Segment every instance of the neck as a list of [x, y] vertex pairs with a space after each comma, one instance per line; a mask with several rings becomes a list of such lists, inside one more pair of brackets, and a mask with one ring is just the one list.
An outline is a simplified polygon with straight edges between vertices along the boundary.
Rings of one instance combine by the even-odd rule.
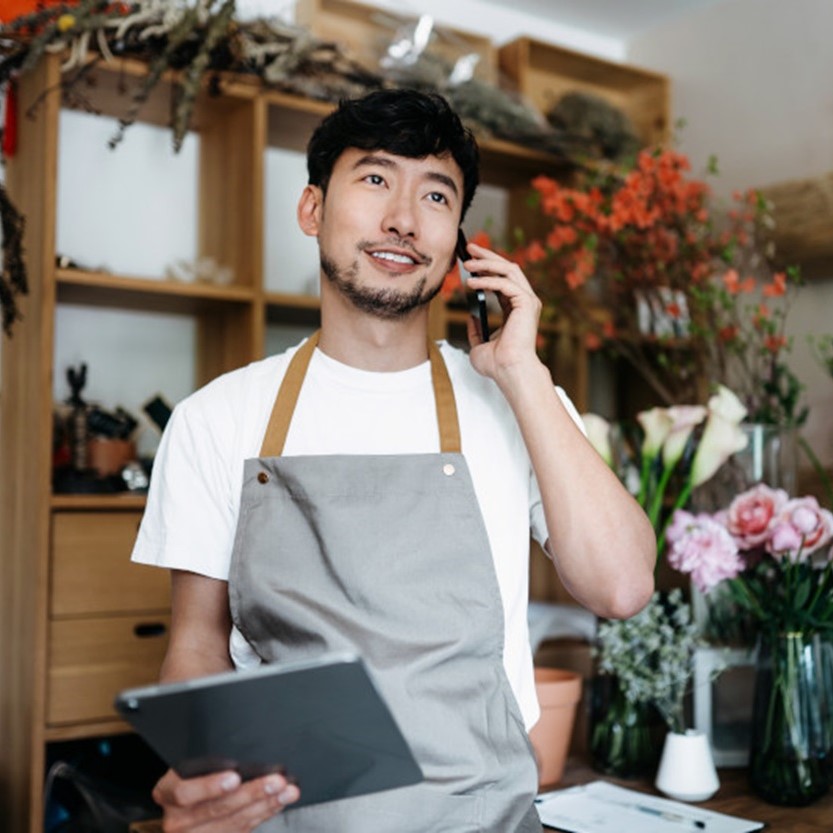
[[380, 372], [391, 372], [409, 369], [427, 361], [428, 317], [428, 306], [419, 308], [402, 318], [391, 320], [377, 318], [354, 307], [350, 301], [335, 293], [325, 292], [322, 286], [321, 309], [321, 336], [318, 346], [326, 355], [342, 363], [358, 369]]

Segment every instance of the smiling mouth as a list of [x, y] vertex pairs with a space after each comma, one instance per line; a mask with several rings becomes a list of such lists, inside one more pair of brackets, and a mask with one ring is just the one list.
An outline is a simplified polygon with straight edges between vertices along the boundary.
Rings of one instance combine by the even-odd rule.
[[380, 251], [378, 252], [371, 252], [370, 254], [374, 259], [386, 261], [399, 264], [410, 265], [415, 265], [420, 262], [415, 258], [411, 256], [403, 254], [386, 251]]
[[361, 242], [358, 248], [367, 256], [382, 264], [403, 268], [429, 265], [433, 259], [415, 250], [407, 241], [389, 240], [376, 242], [366, 241]]

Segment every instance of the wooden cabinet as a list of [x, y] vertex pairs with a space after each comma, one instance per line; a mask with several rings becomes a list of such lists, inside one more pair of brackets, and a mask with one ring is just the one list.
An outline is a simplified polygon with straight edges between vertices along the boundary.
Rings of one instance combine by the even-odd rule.
[[[249, 79], [224, 77], [220, 95], [198, 97], [193, 129], [199, 137], [198, 252], [233, 270], [231, 284], [176, 283], [159, 275], [120, 274], [56, 267], [56, 183], [59, 159], [60, 56], [49, 55], [19, 80], [19, 107], [23, 114], [39, 99], [32, 118], [20, 118], [18, 152], [7, 167], [7, 187], [28, 222], [26, 242], [30, 289], [22, 304], [23, 319], [4, 343], [0, 413], [0, 723], [0, 816], [10, 833], [42, 830], [43, 784], [47, 745], [51, 742], [127, 731], [112, 710], [113, 695], [121, 688], [154, 680], [163, 656], [169, 623], [168, 574], [130, 564], [128, 555], [145, 500], [141, 496], [54, 496], [51, 488], [55, 319], [62, 305], [79, 305], [96, 310], [163, 311], [189, 317], [195, 324], [195, 386], [264, 355], [265, 329], [275, 323], [311, 328], [318, 322], [317, 298], [267, 286], [264, 277], [264, 158], [269, 148], [303, 149], [313, 127], [331, 106], [263, 89]], [[538, 173], [559, 174], [558, 166], [546, 155], [500, 141], [482, 141], [483, 181], [518, 192]], [[582, 408], [586, 401], [587, 365], [582, 346], [567, 330], [552, 324], [546, 332], [555, 375]], [[127, 60], [93, 69], [88, 78], [95, 105], [104, 115], [121, 115], [127, 105], [121, 82], [146, 71], [142, 65]], [[460, 335], [467, 314], [435, 304], [430, 322], [435, 336]], [[167, 125], [171, 90], [161, 83], [139, 116], [151, 124]]]
[[104, 731], [116, 721], [112, 704], [115, 691], [156, 681], [167, 644], [170, 621], [170, 579], [165, 571], [131, 563], [129, 558], [141, 516], [141, 509], [117, 510], [103, 509], [54, 510], [51, 526], [49, 609], [48, 613], [46, 701], [45, 721], [49, 738], [61, 735], [67, 730], [84, 734]]

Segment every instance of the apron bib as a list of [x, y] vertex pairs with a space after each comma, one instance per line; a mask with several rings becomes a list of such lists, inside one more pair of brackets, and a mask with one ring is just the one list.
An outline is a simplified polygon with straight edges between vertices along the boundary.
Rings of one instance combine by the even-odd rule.
[[441, 354], [434, 343], [428, 344], [441, 442], [440, 454], [281, 456], [297, 398], [319, 334], [296, 350], [277, 396], [259, 457], [245, 461], [241, 503], [228, 583], [233, 622], [264, 662], [296, 660], [331, 651], [349, 650], [362, 655], [423, 771], [425, 783], [390, 791], [289, 810], [257, 829], [262, 833], [289, 831], [332, 833], [530, 833], [542, 831], [533, 802], [537, 787], [537, 768], [521, 715], [503, 667], [503, 609], [486, 531], [461, 446], [454, 393]]

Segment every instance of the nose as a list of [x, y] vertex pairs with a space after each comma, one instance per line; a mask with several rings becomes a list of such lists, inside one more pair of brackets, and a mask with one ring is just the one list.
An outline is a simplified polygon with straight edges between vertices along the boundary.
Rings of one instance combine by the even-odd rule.
[[384, 232], [389, 235], [394, 235], [400, 238], [416, 238], [418, 229], [417, 216], [412, 198], [408, 193], [396, 193], [391, 195], [386, 204], [386, 208], [382, 222]]

